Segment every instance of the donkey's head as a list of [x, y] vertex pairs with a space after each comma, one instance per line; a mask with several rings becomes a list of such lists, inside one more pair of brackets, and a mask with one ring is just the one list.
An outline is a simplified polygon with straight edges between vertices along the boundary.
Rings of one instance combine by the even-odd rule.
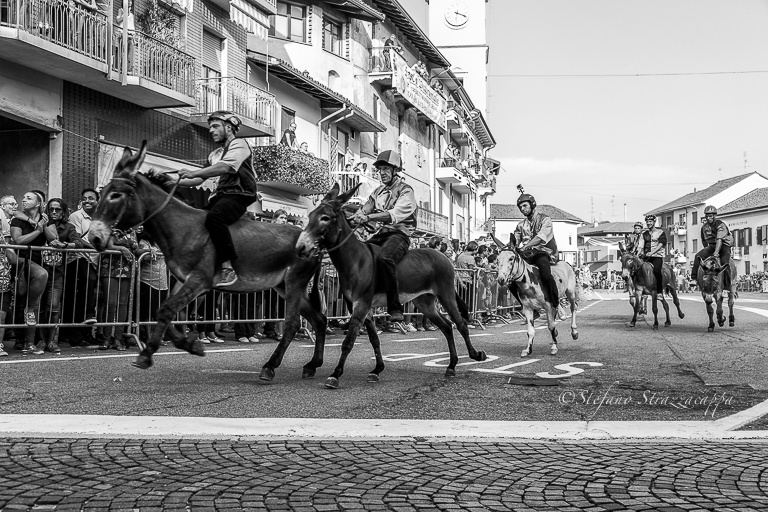
[[301, 257], [313, 257], [320, 251], [336, 245], [339, 240], [342, 226], [348, 226], [342, 207], [353, 197], [359, 186], [358, 185], [340, 195], [340, 184], [336, 183], [319, 204], [309, 215], [307, 224], [301, 233], [297, 241], [296, 248], [297, 254]]
[[146, 141], [144, 141], [140, 150], [135, 154], [126, 146], [122, 157], [115, 167], [112, 178], [101, 193], [101, 199], [94, 214], [89, 232], [88, 239], [96, 250], [101, 251], [106, 249], [113, 229], [123, 229], [138, 224], [143, 218], [143, 212], [140, 206], [140, 200], [137, 196], [136, 191], [137, 184], [136, 175], [146, 156]]
[[716, 296], [723, 292], [723, 272], [730, 272], [730, 265], [726, 264], [721, 266], [718, 257], [713, 255], [702, 260], [699, 267], [698, 274], [696, 277], [702, 296], [707, 304], [711, 304]]
[[512, 234], [510, 238], [510, 244], [505, 245], [493, 235], [491, 235], [494, 241], [500, 250], [497, 260], [498, 270], [498, 281], [500, 285], [505, 286], [517, 279], [521, 276], [524, 268], [524, 263], [520, 254], [516, 246], [516, 240]]

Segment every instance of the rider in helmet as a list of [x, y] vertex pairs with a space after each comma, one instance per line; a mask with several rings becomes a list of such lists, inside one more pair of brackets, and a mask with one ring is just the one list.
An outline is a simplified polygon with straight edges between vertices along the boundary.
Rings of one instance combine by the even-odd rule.
[[643, 224], [639, 221], [634, 223], [633, 229], [633, 233], [627, 237], [626, 250], [627, 252], [637, 254], [640, 247], [642, 238]]
[[733, 238], [728, 228], [723, 221], [716, 218], [717, 214], [717, 208], [709, 204], [704, 210], [705, 220], [702, 224], [700, 235], [703, 247], [695, 256], [692, 272], [692, 278], [696, 280], [700, 262], [713, 255], [718, 255], [721, 266], [729, 263], [730, 257], [730, 249], [733, 242]]
[[656, 289], [657, 293], [663, 293], [663, 278], [662, 273], [663, 259], [666, 254], [666, 249], [667, 241], [666, 234], [661, 228], [655, 227], [656, 216], [648, 213], [645, 217], [647, 228], [642, 234], [642, 245], [640, 253], [646, 261], [652, 264], [654, 276], [656, 281]]
[[382, 274], [376, 281], [383, 282], [386, 287], [387, 303], [391, 322], [400, 322], [404, 320], [403, 307], [399, 299], [399, 291], [396, 275], [396, 267], [410, 246], [410, 238], [416, 225], [416, 215], [417, 205], [413, 189], [397, 174], [401, 169], [401, 157], [396, 151], [387, 150], [380, 153], [373, 165], [379, 171], [383, 185], [374, 191], [363, 206], [355, 214], [352, 219], [357, 224], [371, 221], [383, 223], [382, 228], [367, 242], [381, 247], [377, 259], [377, 270]]
[[253, 165], [251, 148], [245, 140], [236, 137], [242, 121], [230, 111], [217, 111], [208, 116], [209, 130], [214, 142], [221, 145], [209, 155], [208, 166], [195, 170], [183, 169], [179, 171], [178, 178], [180, 186], [198, 186], [209, 178], [216, 178], [216, 186], [210, 195], [205, 224], [222, 266], [215, 286], [220, 287], [230, 286], [236, 282], [237, 276], [232, 266], [237, 257], [228, 226], [234, 223], [244, 215], [248, 206], [256, 200], [256, 177]]
[[557, 285], [551, 271], [552, 263], [557, 261], [558, 253], [556, 242], [554, 238], [552, 222], [550, 217], [542, 213], [536, 211], [536, 200], [532, 195], [524, 193], [523, 187], [517, 186], [521, 194], [517, 200], [517, 205], [524, 217], [515, 230], [514, 235], [517, 246], [527, 262], [538, 267], [543, 283], [544, 298], [557, 310], [559, 305], [559, 294]]

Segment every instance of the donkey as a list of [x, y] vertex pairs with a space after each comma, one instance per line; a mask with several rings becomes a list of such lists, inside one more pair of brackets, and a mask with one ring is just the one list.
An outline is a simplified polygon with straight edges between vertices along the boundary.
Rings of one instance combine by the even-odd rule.
[[[637, 317], [641, 307], [641, 302], [644, 295], [650, 295], [652, 299], [652, 309], [654, 316], [653, 330], [658, 330], [658, 305], [657, 301], [659, 297], [656, 287], [656, 281], [653, 271], [653, 266], [649, 263], [645, 262], [633, 253], [619, 250], [622, 266], [622, 276], [626, 282], [633, 310], [633, 317], [628, 326], [634, 328], [637, 321]], [[680, 307], [680, 303], [677, 293], [676, 279], [674, 273], [669, 265], [664, 264], [662, 268], [662, 290], [669, 290], [673, 298], [673, 302], [677, 309], [679, 318], [683, 320], [685, 316]], [[671, 322], [668, 304], [662, 292], [660, 298], [666, 314], [665, 327], [671, 326]]]
[[[498, 257], [498, 281], [500, 285], [506, 286], [521, 304], [526, 321], [528, 342], [526, 347], [521, 353], [521, 357], [526, 357], [531, 354], [535, 335], [533, 324], [535, 317], [539, 310], [544, 309], [547, 317], [547, 325], [552, 338], [552, 344], [550, 348], [550, 354], [555, 356], [558, 352], [557, 341], [558, 332], [555, 324], [558, 309], [545, 300], [539, 269], [525, 261], [521, 253], [514, 243], [506, 246], [493, 235], [494, 242], [499, 246], [500, 250]], [[559, 298], [565, 296], [570, 304], [571, 318], [571, 335], [573, 340], [577, 340], [579, 336], [576, 323], [576, 309], [581, 291], [581, 286], [577, 286], [575, 274], [571, 265], [564, 261], [559, 261], [552, 267], [552, 273], [557, 285]]]
[[725, 322], [722, 305], [723, 301], [723, 291], [728, 290], [729, 327], [733, 327], [735, 323], [734, 308], [734, 286], [737, 276], [737, 270], [733, 258], [730, 259], [728, 264], [721, 266], [717, 256], [710, 256], [701, 262], [696, 279], [703, 298], [706, 304], [706, 308], [709, 318], [708, 332], [713, 332], [715, 327], [713, 317], [713, 300], [717, 305], [717, 314], [718, 324], [721, 328]]
[[[142, 224], [157, 243], [165, 257], [169, 270], [180, 282], [158, 310], [158, 321], [152, 335], [132, 365], [142, 369], [151, 368], [153, 355], [158, 349], [166, 328], [174, 346], [195, 355], [204, 356], [205, 352], [199, 340], [190, 340], [170, 324], [177, 312], [197, 297], [213, 288], [218, 266], [216, 251], [204, 226], [205, 212], [185, 205], [138, 171], [146, 156], [146, 140], [140, 150], [134, 155], [128, 147], [116, 166], [111, 180], [102, 192], [102, 198], [93, 217], [88, 237], [93, 246], [99, 251], [107, 249], [114, 230], [130, 230]], [[299, 312], [309, 321], [315, 330], [316, 339], [313, 357], [303, 368], [303, 377], [312, 377], [322, 361], [327, 321], [321, 310], [317, 281], [320, 265], [320, 258], [299, 258], [294, 249], [300, 230], [292, 226], [257, 222], [241, 219], [230, 227], [234, 244], [239, 257], [233, 265], [240, 279], [225, 291], [237, 293], [249, 293], [273, 288], [286, 299], [285, 334], [261, 373], [260, 379], [271, 380], [300, 324]], [[306, 295], [307, 284], [314, 275], [315, 281], [310, 300]]]
[[[299, 236], [295, 249], [302, 256], [312, 256], [327, 250], [339, 276], [341, 290], [348, 308], [352, 314], [346, 336], [342, 343], [342, 352], [339, 362], [331, 376], [326, 379], [325, 386], [332, 389], [338, 388], [346, 360], [354, 345], [361, 323], [365, 325], [375, 355], [376, 365], [367, 378], [369, 382], [378, 382], [384, 365], [374, 321], [369, 313], [372, 307], [386, 306], [386, 299], [381, 283], [377, 283], [376, 258], [378, 247], [361, 242], [355, 237], [342, 208], [355, 193], [359, 185], [340, 195], [337, 183], [310, 214], [307, 225]], [[464, 303], [460, 301], [456, 292], [454, 270], [451, 262], [445, 255], [433, 249], [414, 249], [407, 252], [396, 268], [401, 302], [412, 301], [415, 306], [441, 330], [447, 341], [450, 354], [449, 363], [445, 373], [446, 378], [454, 376], [458, 358], [452, 330], [451, 321], [455, 324], [464, 339], [470, 358], [476, 361], [483, 361], [487, 359], [486, 353], [475, 349], [470, 341], [467, 323], [468, 312]], [[437, 312], [438, 299], [450, 317], [450, 321]]]

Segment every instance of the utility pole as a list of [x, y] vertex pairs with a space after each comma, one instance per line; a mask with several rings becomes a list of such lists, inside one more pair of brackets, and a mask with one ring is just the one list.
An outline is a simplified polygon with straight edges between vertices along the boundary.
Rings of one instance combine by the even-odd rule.
[[611, 198], [611, 215], [610, 217], [611, 221], [614, 219], [615, 215], [615, 196], [612, 195]]
[[624, 222], [627, 222], [627, 205], [628, 204], [624, 203], [624, 219], [623, 217]]
[[746, 172], [747, 166], [747, 152], [745, 151], [743, 152], [744, 160], [744, 169]]
[[594, 225], [595, 220], [594, 209], [594, 196], [591, 196], [591, 221]]

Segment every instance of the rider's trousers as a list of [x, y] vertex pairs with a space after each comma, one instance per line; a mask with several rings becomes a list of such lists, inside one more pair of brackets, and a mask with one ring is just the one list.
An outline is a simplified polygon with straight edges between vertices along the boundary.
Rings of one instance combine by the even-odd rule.
[[214, 198], [207, 208], [207, 214], [205, 222], [205, 226], [209, 233], [213, 244], [216, 249], [219, 262], [234, 261], [237, 257], [228, 226], [234, 223], [244, 215], [247, 209], [254, 199], [247, 196], [233, 195], [221, 195]]
[[550, 303], [553, 307], [557, 308], [559, 304], [559, 294], [557, 286], [551, 271], [551, 265], [550, 256], [545, 252], [541, 251], [535, 253], [528, 258], [528, 262], [537, 266], [543, 283], [543, 288], [545, 300]]
[[656, 289], [657, 293], [663, 293], [663, 277], [662, 273], [663, 263], [663, 257], [651, 257], [646, 260], [653, 266], [653, 271], [656, 281]]
[[379, 233], [370, 238], [367, 242], [380, 247], [377, 260], [377, 272], [378, 270], [377, 282], [383, 282], [386, 287], [387, 303], [388, 311], [390, 314], [396, 311], [403, 312], [403, 307], [399, 299], [399, 289], [396, 277], [396, 270], [397, 264], [403, 257], [406, 253], [410, 245], [410, 240], [408, 236], [402, 232], [393, 230]]

